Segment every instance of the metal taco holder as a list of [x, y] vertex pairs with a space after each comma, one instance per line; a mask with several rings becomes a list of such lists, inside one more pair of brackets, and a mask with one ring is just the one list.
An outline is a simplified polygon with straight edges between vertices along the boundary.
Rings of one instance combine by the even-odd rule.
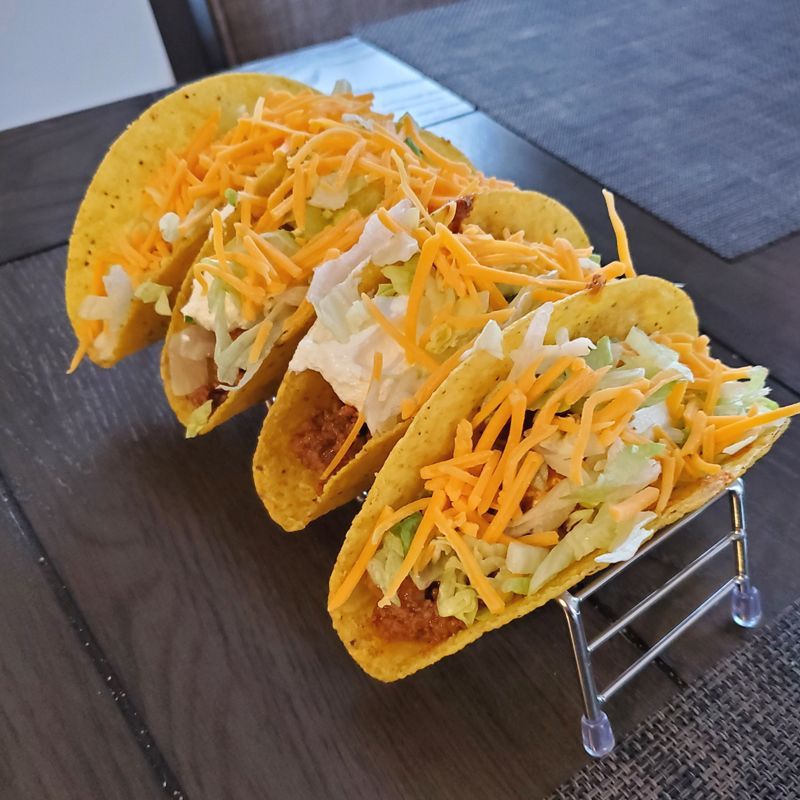
[[[584, 748], [589, 755], [599, 758], [611, 752], [615, 745], [615, 738], [609, 718], [603, 709], [604, 704], [657, 657], [686, 630], [726, 596], [730, 597], [732, 618], [736, 624], [746, 628], [758, 626], [762, 615], [759, 591], [751, 582], [748, 554], [743, 481], [738, 478], [705, 504], [675, 523], [662, 529], [630, 559], [612, 566], [574, 592], [566, 591], [557, 599], [565, 614], [575, 658], [577, 673], [584, 709], [581, 719], [581, 733]], [[727, 493], [730, 505], [731, 531], [618, 619], [592, 640], [588, 640], [581, 613], [582, 603], [625, 571], [633, 567], [638, 560], [672, 536]], [[734, 547], [736, 574], [717, 589], [602, 690], [598, 692], [592, 661], [593, 653], [708, 562], [730, 546]]]

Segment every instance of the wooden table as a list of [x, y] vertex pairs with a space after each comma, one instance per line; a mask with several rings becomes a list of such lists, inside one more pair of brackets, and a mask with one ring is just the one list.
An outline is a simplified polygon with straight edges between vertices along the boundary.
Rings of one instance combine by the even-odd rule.
[[[263, 411], [255, 408], [207, 437], [186, 442], [164, 399], [157, 373], [158, 347], [140, 353], [110, 372], [85, 365], [70, 379], [63, 375], [74, 344], [61, 299], [67, 239], [71, 221], [92, 169], [112, 139], [153, 98], [145, 96], [0, 134], [0, 341], [2, 345], [0, 408], [0, 699], [0, 798], [226, 798], [467, 798], [543, 796], [585, 762], [578, 737], [579, 699], [563, 621], [553, 606], [483, 638], [464, 652], [395, 685], [380, 685], [359, 672], [331, 629], [325, 603], [329, 571], [355, 508], [342, 508], [298, 535], [285, 535], [267, 519], [250, 483], [250, 459]], [[719, 355], [770, 365], [779, 402], [798, 400], [799, 235], [729, 264], [639, 209], [620, 201], [639, 269], [687, 283]], [[377, 107], [396, 112], [409, 110], [425, 125], [455, 141], [483, 170], [554, 195], [578, 213], [600, 253], [614, 252], [598, 184], [505, 130], [459, 98], [384, 53], [351, 38], [255, 64], [328, 89], [339, 76], [375, 93]], [[794, 535], [800, 513], [792, 501], [800, 469], [800, 428], [794, 427], [747, 480], [755, 577], [762, 589], [768, 618], [800, 594], [800, 543]], [[740, 643], [743, 635], [720, 608], [652, 665], [608, 709], [619, 735], [631, 728]], [[677, 538], [591, 607], [590, 624], [598, 629], [696, 553], [725, 520], [712, 512]], [[730, 566], [722, 562], [688, 583], [683, 592], [600, 653], [601, 672], [615, 674], [706, 591]]]

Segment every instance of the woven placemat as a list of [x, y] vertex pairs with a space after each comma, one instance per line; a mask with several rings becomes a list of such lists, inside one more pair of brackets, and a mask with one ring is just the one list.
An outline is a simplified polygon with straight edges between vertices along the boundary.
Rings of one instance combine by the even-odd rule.
[[800, 796], [800, 602], [796, 603], [755, 637], [629, 735], [606, 758], [589, 764], [555, 792], [550, 800], [632, 800], [763, 800], [797, 800]]
[[445, 85], [512, 130], [591, 176], [726, 258], [738, 256], [800, 229], [800, 10], [796, 0], [760, 2], [712, 0], [672, 3], [665, 0], [539, 0], [535, 4], [522, 0], [472, 1], [411, 14], [361, 28], [358, 35], [403, 59]]

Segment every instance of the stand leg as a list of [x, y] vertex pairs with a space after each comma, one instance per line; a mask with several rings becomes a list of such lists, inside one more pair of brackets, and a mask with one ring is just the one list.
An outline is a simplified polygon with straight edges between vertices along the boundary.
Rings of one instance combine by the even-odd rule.
[[598, 699], [591, 661], [580, 609], [580, 601], [567, 591], [557, 599], [564, 610], [570, 634], [584, 706], [584, 714], [581, 719], [581, 729], [584, 748], [588, 754], [594, 757], [606, 756], [616, 745], [610, 722]]
[[762, 614], [759, 590], [751, 583], [744, 501], [744, 485], [741, 479], [729, 488], [732, 526], [732, 534], [731, 539], [734, 547], [737, 575], [731, 598], [731, 610], [733, 620], [742, 627], [751, 628], [757, 626], [761, 620]]

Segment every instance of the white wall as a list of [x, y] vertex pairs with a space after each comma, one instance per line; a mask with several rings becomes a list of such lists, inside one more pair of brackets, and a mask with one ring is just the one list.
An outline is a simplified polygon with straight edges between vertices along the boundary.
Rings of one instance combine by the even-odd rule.
[[166, 87], [175, 82], [148, 0], [0, 0], [0, 130], [71, 112]]

